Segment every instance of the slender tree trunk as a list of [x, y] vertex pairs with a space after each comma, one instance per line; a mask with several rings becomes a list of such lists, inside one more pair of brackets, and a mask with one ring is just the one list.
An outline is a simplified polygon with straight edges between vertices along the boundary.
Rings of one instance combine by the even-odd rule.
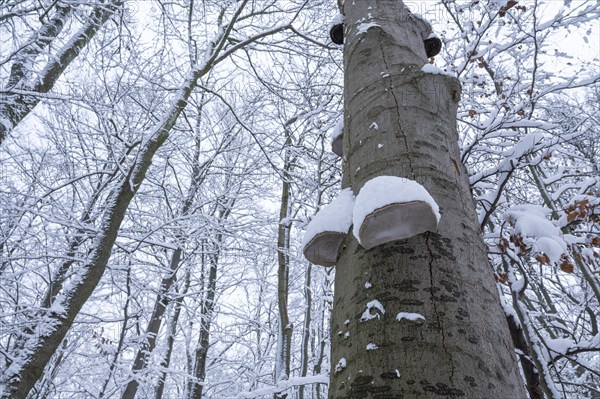
[[[279, 220], [277, 244], [278, 256], [278, 300], [279, 322], [278, 343], [275, 374], [275, 382], [284, 379], [288, 379], [290, 375], [290, 364], [291, 350], [292, 326], [289, 319], [288, 310], [289, 264], [289, 233], [290, 225], [288, 220], [289, 214], [290, 192], [290, 174], [291, 166], [289, 150], [291, 143], [291, 135], [288, 126], [296, 120], [293, 118], [285, 124], [284, 129], [286, 139], [285, 144], [284, 165], [282, 179], [282, 187]], [[279, 397], [276, 393], [275, 398]]]
[[[332, 296], [331, 288], [329, 283], [326, 279], [323, 286], [322, 299], [321, 299], [317, 334], [317, 342], [318, 346], [315, 350], [316, 354], [316, 359], [313, 368], [313, 375], [319, 375], [322, 371], [322, 367], [326, 354], [327, 338], [326, 340], [327, 332], [327, 327], [329, 323], [325, 313], [330, 313], [331, 307], [331, 300], [326, 298], [331, 298]], [[321, 384], [317, 383], [315, 386], [315, 399], [321, 399]]]
[[129, 312], [129, 305], [132, 299], [131, 292], [131, 260], [130, 262], [126, 277], [126, 290], [127, 298], [123, 307], [123, 323], [117, 346], [110, 365], [108, 374], [97, 397], [101, 399], [105, 397], [109, 383], [112, 379], [117, 366], [118, 359], [122, 354], [122, 349], [124, 345], [130, 317]]
[[37, 57], [61, 32], [64, 26], [68, 21], [70, 16], [74, 9], [73, 5], [68, 5], [57, 3], [55, 11], [51, 18], [45, 21], [35, 33], [27, 40], [25, 45], [13, 56], [14, 59], [7, 85], [7, 89], [11, 89], [17, 86], [21, 82], [23, 78], [31, 73], [29, 69]]
[[[44, 399], [56, 395], [56, 388], [53, 382], [57, 376], [61, 365], [66, 356], [65, 355], [67, 351], [68, 347], [68, 340], [64, 339], [60, 349], [58, 350], [58, 354], [52, 363], [44, 377], [40, 382], [36, 388], [35, 397], [31, 399]], [[32, 396], [33, 392], [29, 395]]]
[[526, 382], [526, 387], [530, 399], [544, 399], [545, 396], [541, 387], [541, 382], [530, 352], [530, 348], [524, 332], [514, 317], [508, 317], [507, 319], [512, 339], [515, 346], [520, 352], [519, 355], [519, 359]]
[[135, 398], [139, 384], [138, 380], [135, 376], [146, 369], [151, 355], [155, 348], [159, 332], [161, 327], [164, 314], [170, 301], [168, 294], [176, 280], [176, 272], [180, 264], [183, 250], [178, 247], [173, 253], [170, 263], [170, 275], [162, 279], [158, 295], [155, 302], [152, 314], [145, 332], [145, 339], [137, 353], [132, 369], [132, 373], [134, 377], [128, 384], [122, 396], [122, 399], [131, 399]]
[[[91, 232], [81, 228], [74, 231], [65, 256], [66, 260], [60, 264], [50, 281], [41, 306], [46, 309], [50, 308], [56, 297], [62, 289], [66, 278], [68, 277], [68, 273], [77, 262], [75, 261], [78, 251], [84, 243], [90, 239]], [[96, 221], [92, 219], [92, 213], [98, 202], [101, 196], [110, 182], [115, 180], [122, 170], [128, 167], [127, 163], [129, 155], [138, 145], [131, 145], [123, 156], [119, 159], [118, 166], [113, 166], [113, 169], [107, 179], [102, 179], [96, 183], [94, 192], [87, 204], [84, 211], [79, 220], [80, 225], [91, 225]]]
[[[194, 380], [189, 386], [189, 392], [188, 397], [191, 399], [202, 399], [203, 391], [206, 375], [206, 369], [210, 339], [210, 330], [215, 308], [217, 272], [222, 244], [225, 237], [223, 232], [219, 231], [215, 235], [212, 245], [213, 251], [209, 256], [209, 264], [208, 279], [205, 291], [205, 295], [202, 301], [200, 319], [200, 332], [195, 353], [194, 369], [193, 370]], [[224, 205], [219, 205], [217, 212], [219, 221], [225, 221], [229, 216], [235, 203], [235, 195], [234, 199], [224, 200]]]
[[[525, 396], [505, 316], [502, 310], [476, 216], [465, 169], [460, 162], [455, 120], [460, 88], [458, 80], [441, 74], [424, 73], [420, 70], [426, 61], [423, 40], [431, 33], [428, 24], [410, 13], [401, 0], [366, 0], [358, 2], [346, 2], [345, 84], [344, 187], [351, 187], [356, 195], [366, 182], [377, 176], [390, 175], [416, 180], [426, 188], [440, 206], [441, 218], [437, 233], [427, 233], [364, 250], [351, 233], [345, 240], [337, 263], [332, 331], [332, 366], [329, 393], [330, 398], [362, 397], [411, 398], [463, 397], [468, 398], [521, 398]], [[360, 321], [368, 303], [376, 299], [381, 305], [371, 319]], [[411, 318], [396, 318], [400, 312], [413, 314]]]
[[[170, 324], [170, 328], [167, 340], [167, 348], [164, 360], [162, 366], [165, 370], [169, 367], [174, 345], [177, 326], [183, 303], [184, 294], [186, 294], [190, 284], [190, 273], [188, 269], [185, 276], [184, 286], [178, 296], [178, 298], [175, 302], [173, 313]], [[159, 378], [155, 399], [162, 399], [163, 396], [166, 378], [166, 371], [162, 371]]]
[[[306, 268], [305, 277], [305, 284], [304, 288], [306, 301], [306, 306], [303, 330], [301, 352], [301, 365], [300, 376], [304, 377], [308, 375], [309, 357], [317, 358], [317, 361], [320, 365], [324, 351], [321, 338], [321, 329], [323, 325], [322, 317], [318, 321], [316, 329], [311, 329], [313, 322], [312, 313], [313, 309], [312, 264], [308, 263]], [[316, 202], [318, 211], [321, 207], [324, 188], [323, 183], [325, 174], [324, 170], [325, 158], [327, 152], [325, 141], [329, 142], [328, 138], [322, 137], [319, 141], [320, 149], [318, 166], [317, 171], [317, 180], [318, 188]], [[300, 385], [298, 389], [298, 399], [304, 399], [305, 391], [305, 385]], [[319, 348], [314, 348], [314, 339], [311, 335], [311, 331], [317, 330], [317, 336]], [[318, 383], [313, 386], [317, 396], [319, 395], [320, 385]], [[321, 316], [325, 313], [321, 311]], [[315, 367], [312, 372], [316, 372]], [[319, 355], [315, 354], [318, 350]]]
[[[206, 369], [207, 359], [210, 341], [210, 329], [215, 305], [218, 255], [211, 255], [206, 293], [205, 297], [202, 302], [200, 318], [200, 332], [198, 340], [198, 344], [195, 352], [194, 375], [195, 379], [191, 386], [188, 397], [191, 399], [201, 399], [202, 397], [206, 374]], [[220, 238], [217, 246], [220, 247]]]
[[[173, 285], [176, 281], [176, 274], [181, 264], [184, 251], [182, 247], [178, 247], [172, 254], [169, 267], [170, 275], [162, 279], [160, 286], [159, 293], [156, 299], [150, 320], [146, 329], [145, 340], [137, 354], [132, 367], [132, 375], [138, 374], [147, 368], [149, 358], [155, 348], [157, 339], [162, 323], [164, 314], [170, 302], [169, 293]], [[192, 178], [180, 211], [180, 217], [185, 217], [189, 215], [192, 207], [195, 203], [197, 194], [215, 157], [213, 157], [204, 163], [200, 163], [201, 151], [201, 143], [200, 136], [196, 136], [195, 141], [194, 158], [194, 163], [192, 166]], [[123, 399], [135, 398], [139, 384], [138, 379], [134, 378], [128, 384], [122, 396]], [[181, 234], [177, 234], [175, 245], [180, 245], [186, 239]], [[231, 142], [229, 139], [224, 139], [221, 149], [226, 149]], [[197, 113], [200, 117], [202, 110], [202, 105], [198, 105]], [[198, 118], [196, 128], [198, 133], [200, 129], [200, 119]]]
[[[25, 358], [19, 370], [10, 377], [8, 390], [11, 398], [25, 398], [37, 380], [41, 377], [44, 368], [69, 329], [78, 313], [97, 285], [104, 272], [121, 223], [135, 191], [143, 179], [153, 154], [163, 142], [165, 137], [158, 142], [150, 142], [148, 150], [141, 158], [142, 162], [132, 169], [130, 175], [126, 176], [111, 199], [111, 205], [106, 212], [102, 231], [95, 241], [93, 250], [88, 254], [88, 261], [82, 266], [79, 272], [81, 283], [75, 286], [65, 294], [61, 304], [66, 310], [62, 313], [52, 313], [53, 325], [47, 334], [30, 336], [24, 352]], [[32, 351], [29, 356], [25, 351]]]
[[[304, 288], [306, 301], [305, 306], [306, 306], [302, 333], [301, 360], [301, 364], [300, 377], [306, 377], [308, 370], [308, 365], [310, 346], [310, 333], [312, 317], [311, 319], [312, 298], [311, 277], [312, 266], [309, 262], [306, 269], [305, 285]], [[298, 395], [299, 399], [304, 399], [304, 393], [305, 389], [304, 385], [299, 385]]]

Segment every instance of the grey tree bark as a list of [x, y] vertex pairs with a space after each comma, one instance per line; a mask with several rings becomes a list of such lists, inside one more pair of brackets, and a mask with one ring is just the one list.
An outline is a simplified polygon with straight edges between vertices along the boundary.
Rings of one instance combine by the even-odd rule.
[[[457, 79], [441, 74], [424, 73], [421, 69], [427, 60], [422, 42], [432, 31], [425, 21], [410, 13], [401, 0], [372, 0], [345, 3], [345, 99], [344, 168], [343, 187], [351, 187], [356, 195], [366, 182], [377, 176], [392, 175], [415, 180], [426, 188], [440, 206], [441, 218], [437, 233], [427, 233], [365, 250], [350, 233], [344, 242], [337, 263], [332, 333], [330, 397], [414, 398], [445, 397], [526, 398], [505, 317], [502, 310], [476, 216], [465, 169], [460, 162], [455, 117], [461, 89]], [[382, 306], [371, 319], [360, 321], [369, 301], [377, 300]], [[415, 314], [414, 320], [396, 317], [401, 312]]]
[[[278, 263], [278, 270], [277, 274], [278, 280], [278, 305], [279, 325], [277, 355], [275, 367], [275, 383], [281, 379], [288, 379], [290, 376], [290, 366], [292, 335], [293, 327], [291, 324], [288, 312], [289, 271], [290, 263], [289, 259], [290, 241], [290, 225], [287, 221], [290, 211], [290, 197], [292, 160], [290, 158], [291, 134], [288, 127], [298, 118], [292, 118], [286, 122], [284, 128], [285, 136], [284, 163], [282, 175], [282, 187], [277, 241]], [[278, 398], [278, 393], [273, 397]]]
[[[169, 295], [173, 286], [176, 282], [177, 278], [176, 274], [177, 270], [180, 265], [183, 251], [183, 248], [179, 247], [172, 253], [170, 264], [170, 270], [171, 274], [161, 280], [158, 296], [155, 301], [151, 317], [146, 328], [145, 335], [145, 339], [137, 353], [132, 368], [132, 375], [136, 375], [142, 373], [147, 369], [152, 353], [156, 347], [159, 331], [161, 327], [166, 310], [171, 301]], [[122, 395], [122, 399], [134, 399], [138, 390], [139, 382], [137, 378], [133, 378], [127, 385]]]
[[163, 369], [158, 379], [156, 391], [155, 399], [162, 399], [164, 392], [167, 373], [166, 370], [169, 369], [175, 341], [175, 337], [183, 303], [184, 298], [190, 286], [190, 272], [188, 268], [185, 274], [183, 286], [178, 294], [178, 298], [175, 300], [174, 309], [169, 324], [169, 332], [167, 338], [167, 348], [161, 365]]
[[[308, 370], [308, 364], [310, 353], [309, 354], [310, 347], [309, 347], [311, 336], [311, 323], [312, 319], [311, 315], [312, 305], [312, 289], [311, 285], [312, 265], [309, 263], [306, 268], [305, 277], [305, 284], [304, 288], [305, 304], [306, 308], [304, 312], [304, 319], [302, 333], [301, 350], [301, 354], [300, 377], [306, 377]], [[304, 399], [305, 388], [302, 384], [298, 389], [298, 399]]]
[[[214, 315], [217, 294], [216, 290], [217, 274], [223, 241], [225, 238], [223, 231], [217, 231], [208, 246], [210, 252], [207, 257], [209, 269], [208, 278], [206, 282], [205, 291], [201, 304], [200, 317], [200, 331], [197, 344], [195, 351], [195, 359], [193, 373], [194, 379], [190, 381], [190, 385], [188, 391], [188, 398], [193, 399], [202, 399], [207, 371], [208, 352], [210, 347], [210, 337], [211, 325]], [[222, 198], [221, 203], [215, 212], [219, 221], [224, 222], [229, 216], [235, 204], [235, 194], [232, 199]]]

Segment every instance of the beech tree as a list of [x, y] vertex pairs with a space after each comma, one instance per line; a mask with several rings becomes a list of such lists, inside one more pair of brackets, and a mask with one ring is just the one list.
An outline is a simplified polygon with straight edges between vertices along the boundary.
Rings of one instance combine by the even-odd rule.
[[477, 220], [466, 171], [460, 160], [455, 119], [461, 88], [458, 80], [435, 68], [427, 68], [423, 40], [429, 37], [432, 29], [427, 22], [410, 12], [402, 1], [374, 0], [345, 3], [344, 92], [345, 103], [343, 187], [351, 187], [356, 195], [372, 178], [388, 175], [414, 180], [426, 188], [439, 206], [441, 217], [438, 230], [364, 249], [352, 234], [348, 234], [341, 247], [337, 263], [332, 334], [332, 365], [329, 397], [440, 397], [524, 397], [525, 393], [514, 354], [514, 349]]

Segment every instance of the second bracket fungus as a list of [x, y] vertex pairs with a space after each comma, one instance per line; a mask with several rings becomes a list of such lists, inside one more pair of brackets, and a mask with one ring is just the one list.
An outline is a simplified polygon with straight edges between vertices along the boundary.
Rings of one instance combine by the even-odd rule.
[[344, 127], [343, 118], [335, 125], [332, 131], [331, 136], [331, 147], [333, 152], [340, 157], [344, 156], [343, 155], [343, 139], [344, 135], [343, 133]]
[[328, 205], [322, 209], [313, 217], [306, 230], [302, 245], [304, 257], [314, 264], [328, 267], [334, 266], [337, 260], [338, 251], [342, 241], [346, 236], [352, 224], [352, 214], [355, 198], [351, 189], [348, 188], [341, 191], [339, 195]]

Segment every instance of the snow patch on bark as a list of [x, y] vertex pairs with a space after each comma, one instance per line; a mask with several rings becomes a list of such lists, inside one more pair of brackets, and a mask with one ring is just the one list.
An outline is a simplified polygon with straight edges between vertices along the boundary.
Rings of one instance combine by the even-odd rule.
[[456, 76], [451, 72], [446, 71], [439, 68], [431, 64], [427, 63], [422, 67], [421, 71], [425, 73], [436, 74], [454, 77]]
[[359, 25], [358, 26], [356, 35], [360, 35], [366, 33], [368, 30], [369, 29], [373, 27], [380, 27], [380, 25], [374, 22], [369, 22], [367, 23], [362, 23]]
[[333, 128], [330, 135], [330, 141], [332, 141], [336, 139], [339, 136], [343, 134], [344, 123], [343, 118], [338, 121], [338, 122]]
[[378, 349], [378, 346], [377, 345], [373, 343], [369, 343], [366, 347], [367, 348], [365, 349], [369, 351]]
[[[385, 310], [382, 304], [377, 300], [373, 300], [369, 302], [368, 301], [367, 306], [361, 317], [361, 321], [367, 321], [375, 318], [380, 319], [381, 315], [385, 314]], [[374, 312], [371, 311], [374, 310]]]
[[401, 312], [397, 314], [396, 319], [398, 321], [400, 321], [404, 319], [411, 321], [424, 320], [426, 320], [425, 317], [418, 313], [413, 313]]
[[335, 371], [336, 373], [340, 372], [345, 368], [347, 367], [347, 362], [345, 358], [341, 358], [335, 367]]

